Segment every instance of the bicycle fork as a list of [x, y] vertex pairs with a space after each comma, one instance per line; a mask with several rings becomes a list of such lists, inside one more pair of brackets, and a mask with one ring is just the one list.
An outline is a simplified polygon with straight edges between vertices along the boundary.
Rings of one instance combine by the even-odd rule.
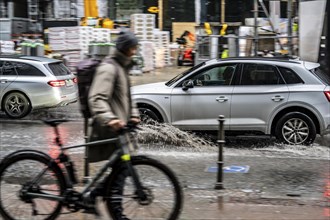
[[136, 193], [138, 197], [140, 205], [141, 204], [148, 204], [149, 202], [148, 196], [145, 190], [146, 190], [142, 185], [139, 177], [137, 172], [134, 168], [131, 160], [130, 149], [135, 149], [134, 143], [131, 142], [129, 137], [126, 137], [129, 135], [127, 134], [124, 135], [119, 137], [119, 140], [123, 147], [123, 155], [121, 156], [121, 160], [125, 163], [128, 173], [131, 177], [133, 181], [133, 183], [136, 189]]

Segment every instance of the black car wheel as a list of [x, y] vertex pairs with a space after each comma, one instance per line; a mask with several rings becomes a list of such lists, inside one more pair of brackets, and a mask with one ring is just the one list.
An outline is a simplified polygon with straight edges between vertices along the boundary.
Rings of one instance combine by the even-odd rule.
[[147, 108], [139, 108], [140, 118], [142, 123], [149, 124], [154, 124], [155, 122], [159, 122], [160, 120], [156, 113], [155, 113], [151, 110]]
[[310, 117], [305, 114], [298, 112], [293, 112], [285, 115], [279, 120], [277, 124], [275, 129], [276, 137], [281, 141], [288, 144], [295, 145], [301, 144], [302, 145], [308, 145], [313, 143], [316, 137], [316, 129], [315, 125], [313, 121]]
[[3, 104], [3, 108], [6, 114], [9, 118], [22, 118], [29, 114], [31, 110], [31, 104], [29, 100], [24, 94], [18, 92], [14, 92], [9, 94], [4, 98]]

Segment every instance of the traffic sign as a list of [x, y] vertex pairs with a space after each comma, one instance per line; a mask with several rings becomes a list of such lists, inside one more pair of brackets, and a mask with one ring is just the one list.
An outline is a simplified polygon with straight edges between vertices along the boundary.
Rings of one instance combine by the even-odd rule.
[[[232, 166], [227, 166], [223, 167], [223, 172], [226, 173], [248, 173], [250, 167], [246, 165], [230, 165]], [[214, 173], [218, 172], [218, 167], [214, 166], [209, 166], [206, 170], [206, 172], [209, 172]]]

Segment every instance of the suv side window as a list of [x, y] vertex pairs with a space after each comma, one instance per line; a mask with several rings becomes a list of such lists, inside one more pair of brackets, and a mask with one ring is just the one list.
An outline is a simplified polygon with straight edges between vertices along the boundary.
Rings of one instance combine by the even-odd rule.
[[244, 66], [243, 71], [241, 76], [240, 85], [272, 85], [285, 84], [284, 80], [283, 79], [275, 67], [271, 65], [263, 64], [244, 64]]
[[292, 70], [288, 68], [280, 67], [278, 67], [287, 85], [288, 84], [296, 84], [303, 83], [302, 79]]
[[16, 70], [19, 76], [45, 76], [44, 73], [35, 67], [29, 64], [19, 62], [15, 62]]
[[13, 63], [14, 62], [11, 62], [5, 61], [2, 68], [2, 75], [5, 76], [16, 76], [17, 74], [17, 72]]
[[194, 82], [194, 86], [213, 86], [226, 85], [230, 85], [232, 81], [236, 67], [239, 66], [236, 64], [224, 64], [226, 65], [216, 66], [201, 72], [191, 78]]
[[4, 63], [4, 61], [0, 61], [0, 75], [2, 75], [2, 67]]

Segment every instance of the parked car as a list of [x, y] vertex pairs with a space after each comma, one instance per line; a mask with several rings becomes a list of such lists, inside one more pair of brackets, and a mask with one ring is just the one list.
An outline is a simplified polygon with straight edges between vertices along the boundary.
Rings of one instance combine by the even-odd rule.
[[257, 133], [277, 136], [280, 141], [290, 144], [302, 144], [307, 145], [313, 143], [317, 134], [325, 134], [329, 132], [330, 128], [330, 76], [320, 70], [320, 65], [316, 63], [306, 62], [300, 60], [267, 58], [232, 58], [228, 59], [212, 60], [201, 63], [182, 73], [167, 82], [156, 83], [137, 86], [132, 87], [133, 100], [137, 103], [143, 120], [147, 118], [167, 123], [184, 130], [199, 130], [209, 131], [218, 129], [218, 115], [225, 115], [225, 130], [231, 133]]
[[5, 112], [9, 118], [22, 118], [29, 114], [32, 110], [46, 108], [61, 106], [77, 101], [78, 95], [77, 82], [76, 78], [61, 61], [42, 57], [15, 55], [11, 55], [9, 56], [0, 56], [0, 109]]

